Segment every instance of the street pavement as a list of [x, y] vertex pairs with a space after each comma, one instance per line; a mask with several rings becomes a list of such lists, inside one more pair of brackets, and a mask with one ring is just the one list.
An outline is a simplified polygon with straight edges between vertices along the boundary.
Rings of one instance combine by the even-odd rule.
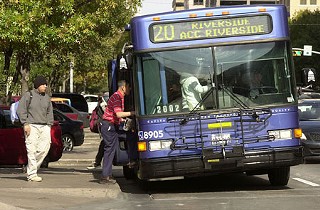
[[[21, 168], [0, 168], [0, 209], [50, 209], [63, 209], [93, 202], [104, 198], [111, 199], [116, 199], [123, 198], [124, 194], [122, 193], [118, 184], [110, 185], [112, 184], [102, 185], [98, 183], [101, 173], [101, 169], [89, 170], [85, 168], [93, 162], [99, 146], [100, 140], [99, 135], [91, 132], [85, 128], [85, 140], [83, 145], [75, 147], [73, 151], [64, 153], [61, 159], [56, 162], [50, 163], [48, 169], [39, 169], [39, 174], [43, 179], [41, 183], [27, 182], [26, 177]], [[113, 167], [113, 176], [117, 179], [123, 179], [122, 167]]]

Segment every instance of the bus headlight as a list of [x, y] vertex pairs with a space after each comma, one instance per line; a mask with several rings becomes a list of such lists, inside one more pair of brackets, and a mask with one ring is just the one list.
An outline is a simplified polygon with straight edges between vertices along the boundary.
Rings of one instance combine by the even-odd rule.
[[286, 130], [274, 130], [268, 131], [269, 136], [274, 136], [275, 140], [284, 139], [291, 139], [292, 137], [292, 130], [288, 129]]
[[172, 140], [160, 140], [158, 141], [149, 141], [149, 149], [150, 151], [163, 150], [170, 150], [170, 147], [172, 143]]

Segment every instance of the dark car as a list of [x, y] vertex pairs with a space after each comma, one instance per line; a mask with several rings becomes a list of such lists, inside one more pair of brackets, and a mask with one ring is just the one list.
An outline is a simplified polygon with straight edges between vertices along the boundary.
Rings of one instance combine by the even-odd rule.
[[63, 151], [72, 151], [74, 146], [78, 146], [82, 145], [84, 141], [84, 137], [83, 122], [78, 120], [75, 120], [71, 119], [57, 109], [54, 109], [53, 112], [54, 116], [54, 120], [58, 121], [61, 127], [62, 133]]
[[[69, 104], [59, 103], [55, 103], [55, 105], [54, 107], [58, 109], [60, 111], [64, 113], [65, 115], [74, 120], [79, 120], [83, 122], [84, 128], [90, 127], [89, 126], [89, 122], [90, 116], [88, 112], [85, 112], [79, 111], [73, 107], [68, 105]], [[76, 117], [75, 119], [74, 116], [71, 115], [75, 115]]]
[[52, 93], [52, 97], [69, 98], [71, 102], [71, 106], [75, 108], [80, 111], [89, 113], [88, 112], [88, 106], [86, 101], [83, 95], [74, 93]]
[[[10, 107], [6, 106], [0, 106], [0, 165], [26, 165], [28, 160], [27, 159], [27, 153], [25, 143], [25, 138], [22, 126], [13, 125], [10, 118]], [[44, 161], [42, 166], [47, 167], [49, 162], [57, 161], [62, 157], [63, 146], [61, 138], [61, 128], [59, 122], [55, 121], [53, 126], [51, 128], [51, 146], [48, 154]]]
[[306, 157], [311, 156], [319, 156], [320, 154], [320, 99], [302, 99], [304, 100], [299, 100], [299, 112], [300, 126], [302, 129], [303, 135], [301, 139], [304, 146], [304, 150], [305, 154]]

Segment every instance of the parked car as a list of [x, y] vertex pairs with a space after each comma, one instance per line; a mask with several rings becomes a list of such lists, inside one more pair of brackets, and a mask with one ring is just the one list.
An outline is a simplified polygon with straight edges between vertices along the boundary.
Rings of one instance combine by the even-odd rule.
[[[10, 107], [6, 106], [0, 105], [0, 165], [26, 165], [28, 160], [27, 159], [27, 153], [25, 143], [25, 138], [22, 126], [16, 126], [12, 124], [10, 117]], [[58, 121], [54, 121], [54, 125], [51, 128], [51, 145], [50, 150], [47, 156], [44, 161], [43, 166], [48, 167], [49, 162], [57, 161], [61, 158], [63, 149], [62, 138], [62, 133], [61, 128]]]
[[81, 94], [71, 93], [52, 93], [52, 97], [69, 98], [71, 102], [71, 106], [78, 110], [79, 111], [83, 112], [87, 112], [88, 114], [88, 107], [87, 103], [85, 99]]
[[88, 113], [91, 114], [92, 112], [96, 107], [98, 103], [98, 95], [83, 95], [88, 105]]
[[72, 151], [74, 147], [74, 146], [78, 146], [82, 145], [84, 141], [84, 137], [83, 122], [79, 120], [75, 120], [71, 119], [65, 115], [65, 114], [60, 111], [54, 108], [53, 112], [54, 116], [54, 120], [58, 121], [61, 127], [62, 133], [63, 151]]
[[[78, 113], [64, 113], [66, 116], [74, 120], [78, 120], [79, 116], [78, 117]], [[59, 110], [56, 102], [52, 102], [53, 108], [54, 109], [55, 109]]]
[[319, 156], [320, 154], [320, 99], [301, 99], [303, 100], [299, 100], [299, 112], [300, 126], [302, 129], [303, 135], [301, 139], [304, 147], [305, 157], [312, 156]]
[[63, 103], [55, 103], [55, 107], [66, 115], [70, 118], [76, 120], [81, 120], [83, 122], [83, 126], [86, 128], [89, 127], [90, 114], [89, 116], [88, 112], [83, 112], [79, 111], [73, 107]]
[[51, 101], [58, 103], [63, 103], [67, 104], [71, 106], [71, 100], [66, 98], [51, 97]]

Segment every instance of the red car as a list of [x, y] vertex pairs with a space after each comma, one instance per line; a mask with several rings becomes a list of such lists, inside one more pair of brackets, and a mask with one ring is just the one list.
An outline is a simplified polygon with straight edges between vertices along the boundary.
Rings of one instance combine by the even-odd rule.
[[[22, 127], [15, 126], [11, 123], [10, 114], [10, 107], [6, 106], [0, 105], [0, 165], [27, 165], [27, 153], [25, 143], [25, 139]], [[63, 146], [61, 138], [61, 128], [59, 122], [55, 121], [51, 129], [51, 145], [50, 150], [43, 164], [44, 167], [47, 167], [49, 162], [57, 161], [61, 158], [63, 150]]]

